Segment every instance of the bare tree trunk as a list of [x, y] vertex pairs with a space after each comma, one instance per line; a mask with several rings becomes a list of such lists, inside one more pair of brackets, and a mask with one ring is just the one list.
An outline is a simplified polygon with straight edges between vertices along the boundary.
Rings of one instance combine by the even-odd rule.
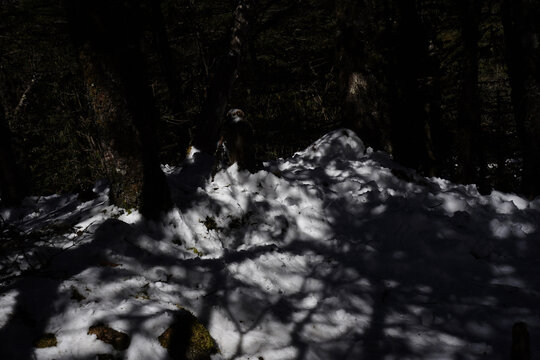
[[512, 92], [512, 100], [517, 128], [521, 143], [523, 158], [522, 189], [526, 196], [532, 197], [540, 195], [540, 73], [538, 69], [540, 62], [540, 28], [538, 21], [540, 14], [540, 5], [536, 2], [532, 2], [520, 0], [503, 0], [502, 18], [505, 36], [506, 59]]
[[[390, 105], [388, 99], [388, 90], [383, 75], [387, 67], [383, 46], [385, 39], [384, 31], [385, 27], [382, 5], [363, 1], [353, 1], [341, 0], [336, 2], [336, 12], [338, 28], [337, 47], [337, 58], [339, 69], [339, 81], [342, 97], [345, 102], [343, 113], [343, 125], [356, 131], [369, 146], [391, 153], [393, 149], [390, 134]], [[360, 39], [369, 39], [364, 42]]]
[[431, 135], [430, 121], [436, 124], [438, 115], [434, 95], [426, 96], [435, 90], [435, 82], [427, 83], [426, 78], [434, 76], [433, 65], [428, 53], [428, 37], [417, 12], [415, 0], [408, 0], [377, 2], [373, 1], [358, 1], [354, 2], [343, 0], [337, 2], [338, 37], [337, 42], [340, 71], [339, 81], [345, 103], [344, 112], [344, 125], [356, 131], [369, 146], [387, 151], [403, 164], [432, 174], [435, 160]]
[[236, 8], [234, 12], [234, 23], [231, 32], [231, 40], [228, 54], [218, 60], [214, 74], [208, 89], [206, 98], [193, 134], [192, 145], [202, 151], [209, 154], [213, 154], [216, 149], [219, 137], [219, 130], [222, 124], [233, 85], [238, 75], [240, 62], [245, 50], [245, 45], [248, 39], [249, 28], [253, 17], [253, 0], [239, 0]]
[[180, 99], [180, 90], [179, 81], [170, 48], [165, 21], [161, 7], [162, 0], [150, 0], [150, 20], [152, 31], [154, 45], [159, 55], [159, 64], [169, 92], [169, 105], [174, 115], [179, 114], [182, 110]]
[[0, 103], [0, 197], [2, 202], [7, 205], [15, 205], [24, 197], [24, 187], [19, 174], [16, 164], [15, 157], [12, 146], [11, 132], [5, 115], [5, 111]]
[[403, 164], [419, 170], [425, 173], [432, 174], [435, 160], [431, 138], [431, 131], [429, 125], [430, 116], [434, 117], [434, 113], [428, 113], [427, 85], [421, 85], [425, 78], [430, 75], [428, 67], [428, 48], [429, 44], [427, 35], [417, 11], [415, 0], [400, 0], [396, 2], [398, 11], [397, 24], [394, 37], [394, 57], [395, 61], [393, 79], [396, 85], [391, 87], [391, 92], [395, 98], [392, 108], [392, 140], [395, 158]]
[[461, 92], [459, 100], [458, 131], [456, 142], [458, 149], [458, 160], [459, 160], [457, 177], [460, 182], [467, 183], [481, 182], [484, 180], [479, 178], [479, 173], [476, 169], [485, 165], [481, 164], [482, 154], [482, 137], [480, 123], [480, 112], [479, 105], [480, 101], [478, 91], [478, 52], [480, 9], [480, 3], [476, 0], [461, 0], [459, 3], [459, 12], [462, 19], [461, 34], [463, 45], [463, 70], [461, 86]]
[[154, 218], [171, 206], [169, 191], [165, 177], [160, 168], [155, 137], [155, 128], [159, 117], [146, 76], [146, 68], [139, 44], [142, 31], [140, 27], [141, 15], [138, 3], [127, 3], [120, 0], [110, 1], [100, 0], [90, 4], [83, 1], [68, 1], [66, 5], [74, 39], [79, 50], [79, 57], [88, 93], [89, 99], [100, 135], [98, 146], [104, 171], [110, 183], [110, 198], [113, 204], [126, 208], [138, 208], [145, 217]]

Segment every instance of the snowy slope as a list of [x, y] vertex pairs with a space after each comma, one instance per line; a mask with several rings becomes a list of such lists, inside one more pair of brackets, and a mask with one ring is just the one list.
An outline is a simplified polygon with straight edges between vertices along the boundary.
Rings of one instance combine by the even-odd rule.
[[[514, 195], [496, 192], [482, 197], [473, 186], [456, 185], [438, 178], [423, 178], [395, 163], [383, 153], [366, 150], [361, 140], [349, 130], [333, 131], [291, 158], [267, 163], [264, 171], [253, 174], [238, 171], [235, 165], [217, 174], [211, 183], [198, 176], [207, 159], [196, 153], [180, 168], [165, 167], [177, 206], [160, 224], [143, 222], [138, 214], [107, 205], [107, 190], [97, 185], [98, 199], [83, 204], [73, 197], [29, 198], [19, 209], [2, 209], [0, 214], [11, 227], [13, 242], [4, 235], [0, 263], [0, 359], [94, 359], [96, 354], [115, 354], [126, 360], [169, 358], [156, 339], [169, 325], [178, 306], [191, 310], [208, 328], [219, 345], [223, 359], [297, 360], [301, 359], [509, 359], [512, 323], [526, 321], [531, 335], [533, 360], [540, 354], [540, 260], [540, 200], [531, 202]], [[130, 348], [121, 352], [87, 334], [89, 326], [101, 322], [132, 336]], [[56, 333], [57, 347], [34, 349], [33, 339], [43, 333]]]

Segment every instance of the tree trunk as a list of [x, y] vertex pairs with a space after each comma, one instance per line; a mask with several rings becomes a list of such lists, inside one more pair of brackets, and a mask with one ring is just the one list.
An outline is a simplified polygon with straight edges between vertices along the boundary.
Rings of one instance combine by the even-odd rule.
[[174, 115], [177, 115], [183, 111], [180, 99], [180, 88], [179, 81], [170, 48], [165, 21], [161, 7], [162, 0], [149, 0], [150, 10], [150, 22], [152, 30], [153, 40], [154, 45], [159, 55], [159, 61], [160, 69], [166, 83], [169, 94], [169, 105]]
[[364, 1], [354, 1], [341, 0], [336, 2], [336, 11], [338, 31], [337, 41], [337, 60], [339, 68], [339, 81], [341, 96], [344, 100], [343, 119], [344, 126], [353, 129], [371, 147], [391, 153], [393, 149], [390, 137], [390, 121], [387, 85], [384, 80], [384, 76], [387, 58], [383, 52], [385, 24], [381, 21], [383, 10], [380, 5], [370, 4]]
[[11, 133], [3, 107], [0, 103], [0, 200], [6, 205], [16, 205], [24, 197], [24, 187], [19, 174], [16, 164], [15, 157], [12, 146]]
[[505, 46], [506, 58], [512, 93], [512, 100], [518, 134], [520, 138], [523, 157], [522, 190], [526, 196], [531, 198], [540, 195], [540, 73], [538, 69], [540, 62], [540, 53], [539, 38], [540, 28], [538, 21], [540, 14], [540, 5], [536, 2], [531, 2], [520, 0], [503, 0], [502, 18], [505, 36]]
[[146, 68], [139, 44], [142, 31], [140, 27], [141, 19], [139, 3], [101, 0], [90, 3], [83, 1], [66, 1], [67, 14], [71, 25], [74, 40], [79, 50], [79, 57], [91, 105], [99, 132], [98, 147], [104, 171], [110, 183], [110, 199], [113, 204], [126, 208], [138, 208], [145, 217], [154, 218], [161, 212], [170, 208], [171, 202], [166, 179], [160, 168], [155, 137], [155, 127], [159, 117], [146, 76]]
[[238, 75], [238, 71], [241, 59], [244, 53], [249, 31], [253, 17], [253, 0], [239, 0], [234, 13], [234, 23], [231, 32], [231, 40], [228, 54], [218, 59], [214, 74], [208, 89], [206, 98], [193, 134], [192, 145], [203, 152], [213, 155], [216, 149], [219, 137], [219, 130], [222, 124], [233, 85]]
[[438, 113], [435, 92], [436, 83], [432, 81], [428, 83], [427, 78], [435, 75], [433, 60], [428, 57], [428, 37], [416, 10], [416, 0], [377, 2], [360, 1], [352, 2], [343, 0], [337, 2], [338, 39], [337, 43], [340, 72], [339, 81], [345, 103], [344, 110], [344, 125], [356, 131], [369, 146], [387, 151], [403, 164], [432, 174], [435, 159], [431, 137], [430, 121], [437, 122]]
[[396, 160], [405, 165], [432, 175], [435, 161], [429, 123], [429, 116], [433, 117], [436, 113], [429, 113], [428, 86], [425, 82], [425, 78], [430, 75], [428, 66], [429, 62], [428, 49], [429, 44], [427, 35], [417, 11], [415, 0], [400, 0], [396, 3], [398, 15], [394, 38], [394, 55], [395, 63], [393, 67], [395, 71], [392, 75], [395, 85], [391, 87], [391, 92], [394, 99], [392, 107], [392, 141]]
[[480, 145], [481, 143], [480, 116], [478, 86], [478, 48], [479, 32], [480, 4], [475, 0], [461, 0], [458, 4], [459, 8], [459, 14], [462, 20], [461, 25], [461, 35], [463, 47], [463, 63], [460, 99], [459, 97], [456, 141], [458, 152], [458, 160], [457, 179], [463, 183], [474, 183], [479, 181], [479, 174], [477, 170], [478, 166], [483, 166], [480, 161], [482, 149]]

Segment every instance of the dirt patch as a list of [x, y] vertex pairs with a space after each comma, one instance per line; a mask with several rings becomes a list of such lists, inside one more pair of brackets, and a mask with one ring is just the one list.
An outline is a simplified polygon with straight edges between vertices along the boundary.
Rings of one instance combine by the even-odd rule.
[[57, 342], [56, 335], [51, 333], [47, 333], [38, 338], [34, 343], [34, 347], [37, 348], [46, 348], [53, 347], [57, 346]]
[[128, 348], [131, 340], [129, 336], [126, 334], [113, 329], [107, 326], [100, 324], [101, 325], [96, 325], [89, 328], [88, 335], [96, 335], [98, 339], [108, 344], [112, 345], [114, 349], [119, 350], [124, 350]]

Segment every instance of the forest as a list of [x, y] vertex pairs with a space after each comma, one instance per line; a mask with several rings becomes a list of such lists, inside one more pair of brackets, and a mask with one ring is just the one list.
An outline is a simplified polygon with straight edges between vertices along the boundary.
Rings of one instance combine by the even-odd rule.
[[[135, 309], [142, 300], [153, 301], [166, 313], [186, 307], [192, 327], [187, 336], [193, 343], [199, 321], [209, 329], [212, 355], [201, 355], [200, 359], [391, 359], [532, 359], [528, 331], [540, 332], [540, 322], [532, 304], [540, 298], [537, 265], [540, 207], [540, 2], [525, 0], [222, 0], [0, 0], [0, 305], [13, 300], [13, 312], [0, 313], [0, 346], [32, 324], [34, 338], [59, 328], [58, 353], [34, 352], [35, 339], [16, 341], [8, 354], [41, 359], [165, 359], [157, 342], [138, 342], [94, 350], [65, 348], [73, 340], [60, 325], [64, 320], [74, 332], [79, 323], [60, 319], [56, 304], [64, 288], [72, 302], [116, 309], [118, 298], [128, 293]], [[43, 304], [23, 309], [35, 295], [29, 283], [56, 271], [65, 275], [46, 278]], [[329, 331], [344, 337], [342, 341], [314, 328], [325, 312], [333, 319], [344, 311], [349, 315]], [[131, 334], [137, 325], [122, 323], [125, 319], [120, 311], [102, 321]], [[131, 278], [130, 289], [99, 292], [100, 276], [114, 285]], [[196, 359], [188, 346], [167, 351], [172, 359]], [[402, 337], [387, 322], [397, 313], [404, 314]], [[145, 317], [142, 305], [140, 324], [166, 323], [157, 312]], [[231, 292], [234, 287], [253, 301], [253, 314]], [[79, 321], [102, 341], [91, 314]], [[412, 340], [417, 317], [426, 341]], [[431, 277], [417, 270], [426, 266], [435, 268]], [[439, 314], [446, 311], [454, 316], [438, 323]], [[96, 265], [101, 275], [84, 277]], [[246, 328], [242, 316], [257, 318]], [[279, 261], [289, 272], [280, 279]], [[478, 308], [462, 310], [470, 299]], [[369, 316], [358, 308], [369, 303]], [[350, 330], [367, 322], [363, 332]], [[88, 256], [100, 257], [99, 267]], [[190, 297], [202, 287], [205, 294]], [[117, 265], [125, 272], [114, 276]], [[461, 269], [477, 274], [468, 278]], [[160, 265], [166, 275], [156, 275]], [[445, 298], [459, 298], [450, 305]]]
[[[108, 178], [115, 194], [111, 201], [128, 208], [143, 206], [142, 171], [149, 181], [162, 182], [156, 163], [179, 164], [192, 144], [213, 155], [227, 108], [242, 108], [253, 127], [257, 158], [265, 160], [292, 155], [332, 128], [346, 127], [355, 131], [372, 148], [390, 153], [397, 161], [425, 175], [450, 179], [465, 184], [475, 183], [483, 194], [495, 189], [518, 193], [530, 198], [539, 195], [540, 150], [537, 143], [540, 127], [538, 116], [538, 5], [527, 1], [402, 1], [362, 2], [332, 1], [145, 1], [52, 2], [38, 1], [1, 1], [0, 110], [2, 124], [1, 175], [2, 202], [13, 203], [28, 194], [87, 193], [97, 179]], [[162, 204], [148, 204], [150, 213], [167, 207], [166, 194], [147, 195]], [[110, 170], [125, 167], [120, 173]], [[129, 176], [117, 175], [129, 170]]]

